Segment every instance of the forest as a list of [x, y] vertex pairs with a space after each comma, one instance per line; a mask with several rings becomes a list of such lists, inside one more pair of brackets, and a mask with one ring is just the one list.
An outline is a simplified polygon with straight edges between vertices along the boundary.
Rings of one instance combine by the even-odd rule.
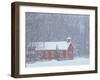
[[25, 15], [25, 49], [27, 53], [27, 49], [31, 42], [38, 42], [42, 41], [40, 42], [53, 41], [66, 41], [67, 36], [68, 37], [71, 37], [72, 41], [72, 43], [74, 47], [75, 56], [84, 57], [89, 57], [89, 30], [90, 26], [89, 21], [89, 15], [72, 14], [68, 14], [54, 13], [44, 13], [30, 12], [26, 12]]

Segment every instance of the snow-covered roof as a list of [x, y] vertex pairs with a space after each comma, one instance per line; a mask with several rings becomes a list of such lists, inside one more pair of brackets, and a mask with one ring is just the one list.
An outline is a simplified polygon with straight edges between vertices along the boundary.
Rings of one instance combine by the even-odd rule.
[[71, 42], [61, 41], [57, 41], [59, 42], [32, 42], [32, 46], [35, 47], [35, 50], [57, 50], [55, 49], [59, 50], [63, 50], [61, 49], [65, 50], [63, 49], [68, 49], [69, 46]]
[[66, 38], [71, 40], [71, 37], [68, 37]]

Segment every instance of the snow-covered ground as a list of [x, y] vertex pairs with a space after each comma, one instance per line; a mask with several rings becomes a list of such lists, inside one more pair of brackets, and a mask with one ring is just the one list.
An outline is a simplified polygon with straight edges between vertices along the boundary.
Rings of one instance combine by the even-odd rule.
[[50, 66], [48, 67], [53, 66], [64, 66], [69, 65], [67, 66], [78, 65], [85, 65], [89, 64], [89, 58], [85, 58], [81, 57], [83, 58], [75, 58], [72, 60], [65, 60], [59, 61], [55, 60], [49, 61], [43, 61], [45, 62], [41, 61], [41, 62], [38, 61], [32, 64], [33, 63], [29, 64], [26, 64], [26, 67], [45, 67]]

